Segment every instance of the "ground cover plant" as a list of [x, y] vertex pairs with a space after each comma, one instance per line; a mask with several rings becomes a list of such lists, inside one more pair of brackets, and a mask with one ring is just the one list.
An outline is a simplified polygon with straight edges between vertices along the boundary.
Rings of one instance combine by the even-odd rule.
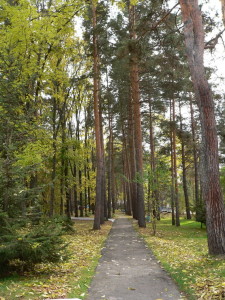
[[152, 224], [148, 223], [146, 228], [138, 228], [139, 232], [143, 237], [155, 255], [162, 265], [171, 275], [178, 284], [181, 289], [188, 295], [189, 299], [202, 299], [207, 300], [216, 299], [218, 300], [225, 299], [225, 257], [216, 257], [208, 255], [207, 240], [205, 228], [201, 228], [200, 224], [192, 220], [187, 220], [181, 219], [181, 227], [172, 226], [170, 219], [166, 218], [157, 223], [156, 236], [152, 236]]
[[75, 297], [83, 299], [88, 288], [89, 283], [92, 277], [99, 258], [102, 247], [111, 227], [111, 222], [106, 222], [100, 231], [93, 231], [92, 228], [93, 225], [91, 221], [76, 221], [74, 226], [75, 232], [68, 234], [62, 236], [68, 244], [69, 257], [66, 261], [62, 261], [58, 263], [45, 263], [36, 265], [34, 271], [25, 272], [19, 275], [14, 275], [0, 280], [0, 300], [24, 299], [28, 300], [49, 299], [71, 297]]

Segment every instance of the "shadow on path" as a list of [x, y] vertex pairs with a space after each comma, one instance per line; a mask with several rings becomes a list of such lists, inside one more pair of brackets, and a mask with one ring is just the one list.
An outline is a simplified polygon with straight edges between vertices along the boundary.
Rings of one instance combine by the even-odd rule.
[[159, 265], [150, 251], [143, 241], [134, 230], [130, 220], [125, 218], [120, 218], [115, 221], [105, 246], [98, 266], [96, 270], [96, 274], [93, 280], [86, 300], [154, 300], [158, 299], [167, 300], [172, 299], [174, 300], [183, 299], [177, 287], [173, 281]]

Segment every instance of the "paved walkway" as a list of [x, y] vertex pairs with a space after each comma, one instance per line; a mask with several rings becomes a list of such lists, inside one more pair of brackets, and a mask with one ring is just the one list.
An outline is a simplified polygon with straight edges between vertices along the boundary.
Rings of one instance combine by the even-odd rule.
[[130, 220], [125, 218], [120, 218], [115, 221], [104, 249], [98, 266], [87, 297], [86, 300], [170, 300], [174, 300], [183, 299], [176, 285], [163, 269], [159, 265], [146, 245], [143, 240], [139, 238], [133, 228]]

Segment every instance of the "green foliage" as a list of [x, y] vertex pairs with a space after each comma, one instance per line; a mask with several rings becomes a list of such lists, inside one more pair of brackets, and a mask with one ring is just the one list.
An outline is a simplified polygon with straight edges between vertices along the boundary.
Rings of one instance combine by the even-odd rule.
[[7, 213], [0, 211], [0, 236], [11, 234], [13, 234], [13, 231], [10, 225], [9, 220]]
[[196, 221], [201, 223], [202, 224], [206, 224], [206, 209], [205, 205], [201, 200], [195, 208], [196, 214]]
[[61, 237], [62, 233], [62, 223], [52, 222], [41, 222], [39, 225], [31, 227], [31, 229], [25, 229], [24, 232], [15, 229], [10, 223], [6, 214], [0, 213], [0, 223], [2, 224], [2, 228], [0, 235], [0, 265], [1, 275], [4, 275], [12, 270], [22, 270], [34, 267], [35, 264], [43, 262], [57, 262], [66, 258], [66, 245]]
[[72, 226], [74, 225], [73, 221], [69, 218], [70, 217], [57, 215], [52, 218], [50, 218], [50, 219], [46, 217], [42, 219], [43, 224], [47, 225], [48, 226], [55, 226], [55, 225], [60, 227], [62, 231], [62, 234], [69, 233], [74, 233], [75, 231], [74, 227]]

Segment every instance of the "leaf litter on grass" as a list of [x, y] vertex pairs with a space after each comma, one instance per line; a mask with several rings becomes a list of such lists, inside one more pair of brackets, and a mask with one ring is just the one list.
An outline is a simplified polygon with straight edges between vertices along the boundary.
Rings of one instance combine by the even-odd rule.
[[147, 228], [138, 229], [139, 233], [143, 236], [157, 258], [161, 262], [163, 266], [179, 284], [180, 288], [190, 295], [191, 299], [206, 300], [221, 300], [225, 299], [225, 262], [224, 257], [215, 257], [208, 255], [207, 240], [205, 230], [199, 230], [199, 223], [190, 220], [190, 228], [187, 220], [185, 221], [185, 226], [177, 228], [171, 225], [168, 220], [162, 220], [157, 225], [157, 232], [156, 237], [152, 235], [151, 225], [149, 223]]

